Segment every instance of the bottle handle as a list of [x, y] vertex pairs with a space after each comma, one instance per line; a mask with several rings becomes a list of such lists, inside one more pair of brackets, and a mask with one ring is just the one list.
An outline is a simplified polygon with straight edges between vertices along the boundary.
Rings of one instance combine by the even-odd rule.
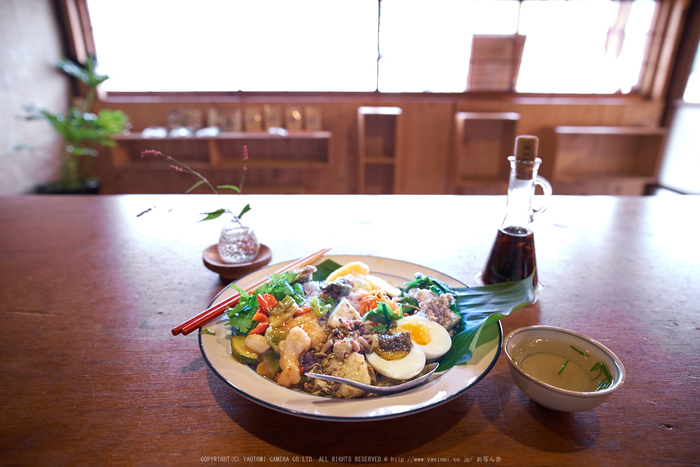
[[534, 181], [533, 194], [536, 186], [540, 186], [542, 188], [544, 197], [542, 203], [538, 209], [533, 208], [533, 217], [542, 213], [545, 212], [548, 206], [549, 200], [552, 194], [552, 186], [543, 176], [537, 175]]

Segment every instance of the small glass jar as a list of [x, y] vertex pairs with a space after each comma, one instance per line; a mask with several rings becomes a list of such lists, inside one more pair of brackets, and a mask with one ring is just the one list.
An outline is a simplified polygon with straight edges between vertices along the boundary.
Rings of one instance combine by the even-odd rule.
[[236, 264], [245, 263], [253, 261], [258, 255], [260, 248], [260, 244], [253, 230], [249, 227], [243, 225], [237, 217], [226, 222], [221, 231], [218, 247], [218, 251], [221, 258], [225, 263]]

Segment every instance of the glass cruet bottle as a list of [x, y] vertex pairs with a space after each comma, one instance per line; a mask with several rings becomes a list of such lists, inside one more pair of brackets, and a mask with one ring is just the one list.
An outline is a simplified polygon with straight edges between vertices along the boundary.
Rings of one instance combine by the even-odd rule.
[[[534, 234], [531, 225], [535, 216], [545, 211], [552, 192], [551, 184], [537, 173], [542, 160], [537, 157], [538, 141], [537, 136], [523, 135], [517, 137], [515, 143], [515, 155], [508, 157], [511, 166], [505, 214], [480, 279], [483, 284], [490, 284], [520, 280], [533, 274], [533, 287], [540, 288], [537, 278]], [[544, 194], [544, 199], [539, 208], [533, 208], [533, 200], [536, 186], [540, 186]]]

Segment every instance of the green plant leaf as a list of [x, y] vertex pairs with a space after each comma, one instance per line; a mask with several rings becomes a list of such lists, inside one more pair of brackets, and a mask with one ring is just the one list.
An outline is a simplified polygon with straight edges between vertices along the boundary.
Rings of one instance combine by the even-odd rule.
[[94, 59], [88, 55], [85, 67], [69, 59], [63, 58], [58, 62], [57, 67], [69, 76], [74, 77], [91, 87], [95, 87], [110, 78], [109, 76], [100, 74], [95, 71], [95, 66]]
[[452, 288], [458, 310], [462, 317], [462, 321], [459, 332], [452, 337], [452, 346], [442, 359], [439, 366], [438, 371], [444, 371], [456, 364], [464, 364], [471, 358], [481, 332], [485, 327], [497, 321], [515, 311], [531, 304], [535, 298], [535, 292], [532, 282], [532, 276], [522, 280], [469, 288]]
[[[199, 186], [205, 183], [203, 180], [199, 180], [187, 190], [186, 191], [185, 193], [189, 193], [191, 192]], [[221, 215], [220, 213], [219, 215]]]
[[241, 191], [237, 186], [231, 185], [220, 185], [216, 187], [219, 189], [228, 189], [234, 191], [238, 193], [241, 193]]
[[244, 214], [252, 209], [248, 203], [242, 210], [240, 213], [237, 217], [240, 219]]
[[218, 210], [212, 212], [206, 213], [202, 213], [202, 214], [207, 216], [199, 221], [200, 222], [215, 219], [219, 217], [227, 211], [226, 209], [218, 209]]

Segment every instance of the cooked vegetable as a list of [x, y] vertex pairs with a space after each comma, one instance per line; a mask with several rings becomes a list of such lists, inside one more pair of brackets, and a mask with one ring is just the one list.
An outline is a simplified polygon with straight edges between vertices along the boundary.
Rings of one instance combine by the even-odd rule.
[[257, 367], [256, 370], [257, 373], [269, 379], [274, 380], [276, 375], [281, 371], [279, 363], [279, 355], [273, 351], [270, 350], [260, 355], [260, 362]]
[[296, 303], [291, 297], [287, 296], [280, 301], [269, 310], [269, 323], [271, 327], [276, 328], [280, 326], [285, 321], [293, 316], [297, 312], [299, 308]]
[[250, 334], [245, 338], [244, 342], [246, 349], [257, 354], [261, 354], [265, 352], [271, 348], [264, 336], [260, 334]]
[[287, 337], [287, 332], [271, 327], [269, 327], [265, 332], [264, 336], [267, 342], [276, 353], [279, 353], [278, 344]]
[[260, 311], [265, 314], [268, 314], [270, 308], [277, 304], [276, 298], [272, 295], [268, 293], [261, 295], [255, 295], [260, 307]]
[[313, 310], [316, 315], [321, 316], [327, 313], [331, 308], [331, 304], [324, 304], [318, 297], [314, 297], [309, 301], [309, 305]]
[[257, 362], [257, 354], [247, 349], [245, 345], [246, 336], [240, 336], [235, 335], [231, 337], [232, 354], [236, 358], [243, 363], [248, 364], [253, 364]]

